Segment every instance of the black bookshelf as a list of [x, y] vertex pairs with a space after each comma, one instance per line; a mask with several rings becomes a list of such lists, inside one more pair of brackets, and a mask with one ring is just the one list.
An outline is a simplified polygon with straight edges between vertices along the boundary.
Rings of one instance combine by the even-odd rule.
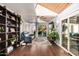
[[[20, 24], [21, 16], [14, 13], [9, 10], [4, 6], [1, 6], [0, 4], [0, 56], [4, 56], [7, 55], [12, 51], [18, 47], [20, 42]], [[11, 48], [12, 46], [12, 50], [10, 51], [7, 49]]]

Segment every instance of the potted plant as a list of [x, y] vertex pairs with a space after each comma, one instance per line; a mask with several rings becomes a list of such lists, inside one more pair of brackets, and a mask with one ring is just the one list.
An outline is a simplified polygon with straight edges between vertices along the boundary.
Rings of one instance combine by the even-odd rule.
[[15, 44], [14, 43], [16, 40], [16, 38], [14, 37], [9, 39], [11, 40], [11, 44]]
[[52, 32], [48, 34], [48, 37], [49, 41], [53, 42], [58, 39], [59, 39], [59, 35], [58, 32], [54, 31], [50, 31]]

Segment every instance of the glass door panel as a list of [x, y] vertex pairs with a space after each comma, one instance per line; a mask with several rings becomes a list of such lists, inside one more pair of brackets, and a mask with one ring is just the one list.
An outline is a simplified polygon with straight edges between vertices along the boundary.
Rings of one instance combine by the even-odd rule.
[[68, 22], [67, 24], [68, 19], [64, 19], [62, 22], [62, 46], [67, 49], [68, 43]]

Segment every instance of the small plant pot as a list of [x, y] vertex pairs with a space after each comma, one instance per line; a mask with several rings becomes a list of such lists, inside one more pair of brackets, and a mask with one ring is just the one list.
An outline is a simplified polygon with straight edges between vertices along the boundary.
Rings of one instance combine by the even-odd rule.
[[50, 43], [54, 42], [55, 40], [51, 38], [48, 39]]
[[52, 39], [51, 42], [54, 42], [55, 40], [56, 39]]

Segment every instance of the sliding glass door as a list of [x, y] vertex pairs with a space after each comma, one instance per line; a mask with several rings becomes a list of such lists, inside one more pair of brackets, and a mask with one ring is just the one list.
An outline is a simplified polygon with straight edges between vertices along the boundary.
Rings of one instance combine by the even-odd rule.
[[71, 17], [67, 19], [64, 19], [62, 22], [62, 46], [75, 55], [79, 55], [79, 16], [77, 15], [72, 17]]
[[62, 46], [67, 49], [68, 43], [68, 19], [64, 19], [62, 22]]
[[72, 16], [74, 17], [70, 17], [69, 21], [70, 27], [69, 26], [69, 31], [70, 37], [69, 35], [70, 41], [70, 50], [73, 54], [78, 55], [79, 55], [79, 16]]

